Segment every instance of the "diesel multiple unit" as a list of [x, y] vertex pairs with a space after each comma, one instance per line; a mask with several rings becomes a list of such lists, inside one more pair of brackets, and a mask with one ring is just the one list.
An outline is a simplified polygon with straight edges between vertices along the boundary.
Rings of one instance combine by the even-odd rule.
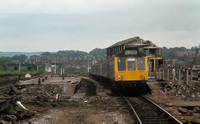
[[114, 56], [103, 63], [95, 65], [92, 66], [90, 74], [95, 77], [103, 78], [108, 80], [112, 82], [114, 85], [119, 86], [132, 86], [137, 87], [142, 85], [140, 84], [145, 84], [148, 79], [148, 63], [147, 56], [144, 54], [140, 53], [136, 50], [124, 50], [119, 53], [115, 55]]
[[147, 82], [150, 75], [154, 75], [158, 74], [158, 73], [159, 68], [161, 68], [163, 64], [163, 60], [160, 47], [158, 47], [150, 41], [141, 39], [139, 36], [121, 41], [118, 42], [114, 44], [107, 48], [107, 61], [104, 62], [100, 64], [93, 65], [92, 64], [90, 73], [93, 77], [97, 77], [102, 79], [106, 79], [106, 82], [111, 82], [113, 86], [120, 86], [120, 88], [124, 89], [124, 87], [135, 87], [136, 90], [140, 90], [140, 88], [145, 89], [146, 85], [146, 81]]

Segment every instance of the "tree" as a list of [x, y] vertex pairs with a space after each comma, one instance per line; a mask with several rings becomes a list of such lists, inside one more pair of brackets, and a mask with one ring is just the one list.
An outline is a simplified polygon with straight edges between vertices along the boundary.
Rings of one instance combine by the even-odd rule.
[[30, 58], [35, 57], [39, 57], [41, 56], [35, 55], [31, 55]]
[[73, 50], [69, 50], [65, 51], [59, 51], [54, 55], [57, 57], [83, 57], [88, 55], [88, 53], [83, 51], [81, 51], [75, 50], [77, 51]]
[[168, 48], [166, 47], [162, 47], [162, 55], [165, 59], [167, 56], [168, 52]]
[[105, 57], [106, 55], [106, 49], [96, 48], [94, 49], [93, 50], [89, 52], [89, 56], [90, 55], [94, 57]]
[[169, 48], [168, 55], [167, 57], [169, 58], [173, 58], [177, 57], [177, 52], [176, 54], [177, 50], [173, 48]]
[[16, 55], [12, 57], [12, 60], [19, 60], [21, 62], [25, 62], [25, 61], [28, 57], [25, 55]]
[[8, 63], [12, 62], [12, 59], [9, 57], [1, 57], [0, 60], [2, 62]]
[[42, 57], [54, 57], [55, 55], [49, 52], [45, 52], [39, 55]]
[[0, 60], [0, 70], [8, 71], [7, 70], [7, 64], [10, 63], [11, 63], [12, 59], [9, 57], [1, 57]]
[[181, 51], [185, 51], [188, 50], [184, 47], [180, 47], [179, 50]]

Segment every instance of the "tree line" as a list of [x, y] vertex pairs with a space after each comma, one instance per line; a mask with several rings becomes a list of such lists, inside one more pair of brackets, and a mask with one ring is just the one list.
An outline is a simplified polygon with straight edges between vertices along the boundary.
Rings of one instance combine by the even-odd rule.
[[[102, 57], [106, 57], [107, 53], [106, 54], [106, 49], [96, 48], [94, 49], [88, 53], [83, 51], [75, 50], [57, 51], [59, 52], [54, 53], [46, 52], [42, 53], [38, 56], [39, 55], [33, 55], [29, 58], [34, 57], [82, 57], [80, 58], [88, 57], [96, 57], [94, 58]], [[191, 49], [188, 49], [184, 47], [176, 47], [172, 48], [162, 47], [162, 55], [165, 59], [170, 58], [174, 58], [178, 57], [177, 55], [177, 51], [194, 51], [200, 48], [200, 45], [198, 46], [191, 47]], [[16, 55], [12, 57], [1, 57], [0, 60], [0, 70], [6, 70], [7, 68], [7, 64], [9, 64], [15, 62], [24, 62], [22, 63], [28, 62], [28, 56], [24, 55]], [[191, 59], [194, 57], [192, 56], [185, 55], [179, 58], [189, 59]], [[198, 57], [200, 57], [199, 55]]]
[[[177, 58], [178, 57], [177, 52], [180, 51], [197, 51], [195, 50], [200, 49], [200, 45], [198, 46], [191, 47], [191, 49], [187, 49], [186, 47], [176, 47], [172, 48], [162, 47], [162, 55], [165, 59], [172, 58]], [[187, 59], [191, 59], [195, 56], [189, 55], [182, 55], [184, 56], [180, 56], [180, 58]], [[196, 56], [199, 57], [200, 57], [200, 56]]]
[[15, 55], [12, 57], [0, 57], [0, 70], [6, 71], [7, 69], [8, 71], [8, 67], [7, 65], [9, 64], [22, 62], [20, 63], [28, 63], [28, 58], [29, 60], [32, 57], [41, 57], [45, 58], [50, 57], [79, 57], [83, 58], [86, 57], [97, 58], [102, 57], [106, 57], [106, 49], [96, 48], [94, 49], [88, 53], [83, 51], [75, 50], [57, 51], [59, 52], [54, 53], [46, 52], [42, 53], [38, 56], [39, 55], [34, 55], [30, 56], [30, 58], [27, 57], [29, 56], [23, 55]]
[[[106, 57], [106, 49], [96, 48], [94, 49], [88, 53], [83, 51], [75, 50], [73, 50], [59, 51], [55, 53], [45, 52], [41, 54], [37, 57], [83, 57], [81, 58], [88, 57], [93, 57], [97, 58], [102, 57]], [[35, 54], [34, 56], [36, 56]], [[33, 57], [32, 55], [31, 57]]]

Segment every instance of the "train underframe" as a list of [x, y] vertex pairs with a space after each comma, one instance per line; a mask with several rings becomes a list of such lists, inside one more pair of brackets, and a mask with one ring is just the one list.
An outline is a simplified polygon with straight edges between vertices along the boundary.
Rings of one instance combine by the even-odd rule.
[[114, 90], [118, 91], [122, 93], [129, 94], [129, 93], [140, 94], [145, 94], [150, 92], [150, 89], [145, 80], [140, 80], [142, 81], [117, 81], [113, 82], [113, 86]]
[[135, 94], [146, 94], [150, 92], [151, 91], [148, 85], [147, 84], [147, 80], [133, 81], [115, 81], [108, 78], [96, 75], [90, 75], [94, 78], [98, 80], [100, 80], [104, 82], [109, 84], [114, 92], [118, 92], [128, 94], [134, 93]]

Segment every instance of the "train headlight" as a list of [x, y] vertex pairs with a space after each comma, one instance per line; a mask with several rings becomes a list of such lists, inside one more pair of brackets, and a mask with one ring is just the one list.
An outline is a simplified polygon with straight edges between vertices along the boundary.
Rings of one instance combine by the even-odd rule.
[[118, 80], [122, 80], [122, 76], [120, 74], [117, 79]]
[[148, 79], [142, 75], [139, 77], [144, 80]]
[[143, 81], [145, 78], [142, 74], [140, 77]]

